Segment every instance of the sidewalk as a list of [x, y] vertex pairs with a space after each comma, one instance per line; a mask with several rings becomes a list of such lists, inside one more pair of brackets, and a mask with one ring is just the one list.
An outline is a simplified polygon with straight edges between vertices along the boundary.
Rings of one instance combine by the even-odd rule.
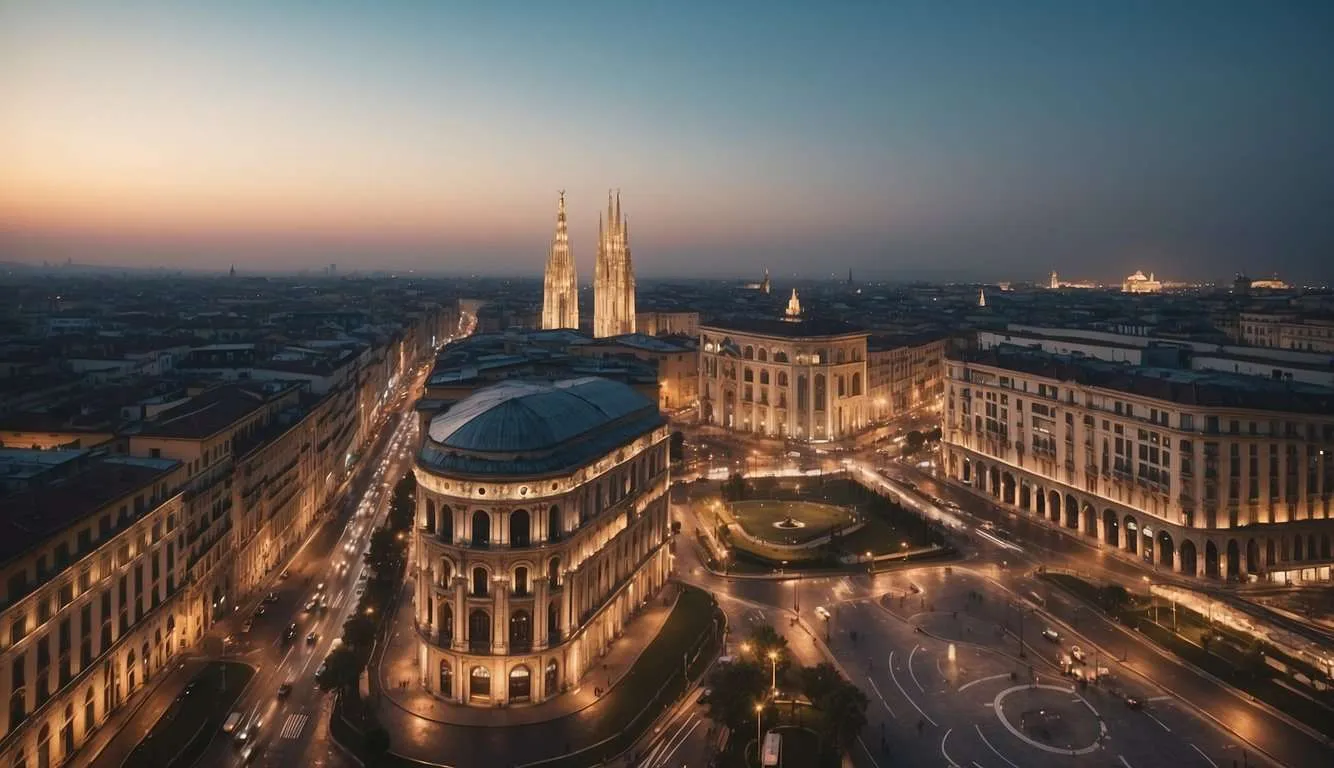
[[501, 727], [545, 722], [581, 711], [599, 700], [593, 693], [596, 686], [608, 691], [621, 680], [660, 631], [675, 605], [676, 593], [670, 605], [663, 606], [661, 599], [651, 600], [648, 606], [632, 617], [621, 636], [614, 640], [605, 656], [592, 662], [578, 686], [554, 699], [531, 705], [496, 707], [473, 707], [442, 699], [424, 688], [418, 681], [418, 637], [414, 626], [410, 600], [413, 593], [411, 585], [405, 583], [394, 618], [394, 624], [377, 672], [381, 696], [380, 711], [386, 710], [385, 702], [415, 719], [441, 724], [464, 726]]
[[119, 768], [152, 728], [173, 701], [175, 696], [198, 670], [204, 659], [182, 655], [174, 659], [168, 670], [137, 691], [111, 717], [101, 724], [95, 734], [85, 742], [71, 760], [70, 766], [90, 766], [94, 768]]

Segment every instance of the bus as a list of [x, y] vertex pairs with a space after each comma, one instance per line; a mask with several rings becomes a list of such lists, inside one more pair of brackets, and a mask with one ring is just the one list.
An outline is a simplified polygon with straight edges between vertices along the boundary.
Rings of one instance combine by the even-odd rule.
[[782, 738], [780, 734], [771, 731], [766, 734], [763, 744], [762, 755], [762, 764], [763, 768], [775, 768], [780, 765], [781, 753], [781, 744]]

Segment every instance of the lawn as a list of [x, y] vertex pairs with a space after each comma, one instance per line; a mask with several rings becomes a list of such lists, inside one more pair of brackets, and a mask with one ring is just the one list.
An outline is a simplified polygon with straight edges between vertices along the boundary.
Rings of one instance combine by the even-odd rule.
[[213, 662], [204, 667], [192, 680], [183, 693], [169, 706], [152, 729], [125, 761], [126, 768], [185, 768], [199, 759], [214, 735], [218, 733], [233, 704], [255, 672], [251, 667], [241, 664], [222, 662]]
[[[856, 518], [855, 513], [843, 507], [811, 501], [795, 500], [755, 500], [734, 502], [726, 506], [726, 510], [741, 527], [752, 536], [774, 543], [787, 544], [800, 544], [826, 535], [833, 529], [853, 523]], [[800, 528], [783, 529], [775, 526], [789, 517], [805, 526]]]

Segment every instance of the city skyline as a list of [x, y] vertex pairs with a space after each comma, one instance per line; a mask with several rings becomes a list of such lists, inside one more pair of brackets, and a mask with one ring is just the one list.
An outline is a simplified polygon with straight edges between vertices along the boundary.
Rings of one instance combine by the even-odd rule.
[[0, 131], [0, 260], [250, 271], [297, 271], [337, 263], [343, 269], [540, 276], [550, 237], [550, 199], [559, 188], [568, 192], [571, 246], [582, 282], [592, 276], [599, 198], [611, 186], [635, 198], [636, 270], [644, 277], [818, 274], [849, 269], [866, 278], [1040, 279], [1051, 270], [1112, 282], [1138, 268], [1181, 279], [1220, 279], [1238, 270], [1304, 281], [1327, 280], [1334, 229], [1319, 212], [1334, 193], [1334, 110], [1318, 79], [1334, 60], [1323, 42], [1334, 15], [1324, 4], [1123, 5], [1113, 10], [1053, 3], [1003, 10], [979, 3], [941, 12], [922, 4], [832, 11], [773, 5], [659, 12], [580, 2], [555, 11], [507, 6], [463, 13], [410, 4], [385, 12], [357, 6], [235, 5], [210, 10], [144, 2], [110, 7], [74, 3], [0, 8], [0, 60], [8, 93]]

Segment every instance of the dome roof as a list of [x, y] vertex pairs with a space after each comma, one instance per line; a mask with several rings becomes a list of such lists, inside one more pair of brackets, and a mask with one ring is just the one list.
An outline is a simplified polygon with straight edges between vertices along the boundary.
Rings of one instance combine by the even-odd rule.
[[595, 376], [549, 383], [514, 381], [501, 383], [473, 394], [431, 420], [428, 437], [442, 450], [475, 453], [498, 453], [511, 454], [550, 450], [629, 415], [648, 411], [657, 417], [657, 409], [653, 402], [625, 384]]

